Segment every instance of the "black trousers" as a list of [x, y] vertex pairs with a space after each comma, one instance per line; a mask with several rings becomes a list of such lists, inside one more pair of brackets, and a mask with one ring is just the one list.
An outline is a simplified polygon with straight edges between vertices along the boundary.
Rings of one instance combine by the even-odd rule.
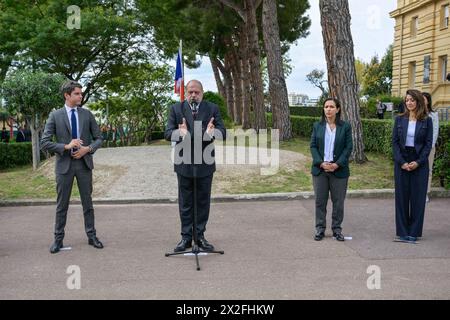
[[[191, 240], [193, 237], [193, 224], [194, 202], [194, 178], [190, 177], [187, 177], [177, 174], [178, 184], [178, 195], [179, 209], [181, 224], [181, 234], [183, 239]], [[196, 178], [197, 194], [197, 235], [199, 238], [203, 237], [206, 230], [206, 225], [208, 221], [210, 208], [211, 191], [213, 175], [211, 175], [204, 177]]]
[[[401, 169], [401, 165], [396, 163], [394, 167], [395, 188], [396, 236], [406, 236], [421, 237], [423, 228], [427, 189], [429, 171], [428, 160], [424, 165], [420, 166], [415, 171], [408, 171]], [[407, 147], [406, 152], [403, 156], [407, 162], [415, 161], [418, 157], [413, 147]]]
[[92, 200], [92, 171], [86, 165], [83, 159], [72, 159], [69, 171], [65, 174], [56, 174], [57, 203], [55, 225], [54, 235], [56, 240], [63, 240], [65, 233], [65, 227], [67, 218], [67, 214], [74, 178], [76, 177], [83, 209], [85, 231], [89, 239], [97, 234], [94, 225], [94, 212]]

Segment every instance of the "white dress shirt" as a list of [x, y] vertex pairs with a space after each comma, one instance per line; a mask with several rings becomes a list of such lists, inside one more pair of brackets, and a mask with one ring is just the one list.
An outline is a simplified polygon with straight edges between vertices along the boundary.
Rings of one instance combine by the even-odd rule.
[[333, 157], [334, 151], [334, 147], [336, 131], [336, 127], [332, 130], [327, 122], [326, 127], [325, 136], [324, 157], [324, 161], [327, 162], [333, 162], [334, 160], [334, 155]]
[[410, 147], [414, 147], [414, 142], [416, 125], [416, 121], [409, 121], [406, 140], [405, 146]]

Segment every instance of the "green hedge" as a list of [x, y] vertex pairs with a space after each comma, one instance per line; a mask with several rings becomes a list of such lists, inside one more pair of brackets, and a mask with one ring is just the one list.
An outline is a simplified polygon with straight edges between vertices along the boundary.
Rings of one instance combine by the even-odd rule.
[[450, 123], [441, 123], [439, 127], [439, 135], [436, 146], [436, 154], [433, 169], [433, 176], [436, 176], [440, 178], [440, 184], [446, 188], [446, 189], [450, 189]]
[[[362, 126], [365, 151], [381, 153], [392, 159], [392, 142], [393, 120], [362, 119]], [[440, 184], [450, 190], [450, 123], [440, 123], [439, 135], [436, 147], [436, 153], [433, 171], [433, 176], [440, 178]], [[310, 138], [314, 122], [321, 119], [318, 117], [311, 117], [291, 116], [292, 129], [295, 136]], [[272, 125], [272, 114], [267, 114], [267, 123], [270, 128]]]
[[388, 121], [376, 119], [362, 119], [363, 138], [365, 150], [370, 151], [377, 152], [385, 155], [392, 158], [392, 138], [393, 122], [392, 120]]
[[322, 114], [322, 108], [320, 107], [305, 107], [295, 106], [291, 106], [292, 107], [289, 107], [291, 116], [301, 116], [316, 117], [320, 117]]
[[32, 146], [30, 142], [25, 142], [23, 143], [0, 143], [0, 170], [3, 169], [15, 167], [15, 166], [32, 164]]
[[225, 100], [218, 94], [210, 91], [206, 91], [203, 96], [203, 100], [206, 100], [215, 104], [219, 106], [220, 115], [221, 115], [223, 121], [226, 128], [232, 128], [233, 126], [233, 122], [228, 114], [228, 112]]

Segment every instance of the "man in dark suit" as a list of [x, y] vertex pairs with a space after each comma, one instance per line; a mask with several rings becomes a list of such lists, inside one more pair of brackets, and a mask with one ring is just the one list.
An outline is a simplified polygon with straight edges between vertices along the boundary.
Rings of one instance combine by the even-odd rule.
[[18, 143], [27, 141], [25, 140], [26, 138], [25, 133], [23, 127], [21, 126], [19, 126], [16, 137], [16, 142]]
[[[57, 202], [55, 228], [55, 240], [50, 249], [50, 253], [57, 253], [63, 246], [64, 231], [74, 177], [76, 177], [83, 208], [85, 230], [88, 237], [88, 244], [100, 249], [104, 247], [96, 236], [96, 230], [94, 226], [94, 212], [91, 195], [92, 191], [92, 184], [93, 154], [102, 144], [101, 131], [91, 112], [80, 107], [82, 99], [82, 86], [74, 81], [69, 81], [63, 84], [61, 91], [65, 101], [65, 106], [52, 112], [47, 121], [41, 141], [42, 149], [56, 154], [55, 170], [57, 187]], [[57, 142], [52, 141], [54, 135]]]
[[191, 80], [186, 84], [187, 99], [181, 103], [177, 103], [171, 107], [170, 113], [165, 133], [165, 138], [175, 143], [174, 170], [177, 174], [178, 184], [178, 196], [182, 238], [175, 248], [175, 252], [183, 251], [192, 246], [193, 232], [194, 186], [194, 177], [196, 181], [197, 190], [197, 228], [196, 233], [198, 241], [197, 245], [204, 250], [211, 251], [215, 248], [205, 239], [204, 234], [209, 217], [211, 190], [213, 175], [215, 171], [214, 150], [212, 144], [215, 138], [225, 139], [225, 128], [217, 105], [203, 100], [203, 88], [201, 82], [197, 80]]

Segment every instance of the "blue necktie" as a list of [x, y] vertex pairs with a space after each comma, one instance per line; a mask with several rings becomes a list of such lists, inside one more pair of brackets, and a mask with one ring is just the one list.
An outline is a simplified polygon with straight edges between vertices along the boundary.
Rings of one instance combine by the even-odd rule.
[[75, 109], [72, 109], [71, 112], [72, 112], [71, 117], [71, 121], [72, 135], [72, 139], [76, 139], [78, 138], [77, 129], [77, 125], [75, 113]]

